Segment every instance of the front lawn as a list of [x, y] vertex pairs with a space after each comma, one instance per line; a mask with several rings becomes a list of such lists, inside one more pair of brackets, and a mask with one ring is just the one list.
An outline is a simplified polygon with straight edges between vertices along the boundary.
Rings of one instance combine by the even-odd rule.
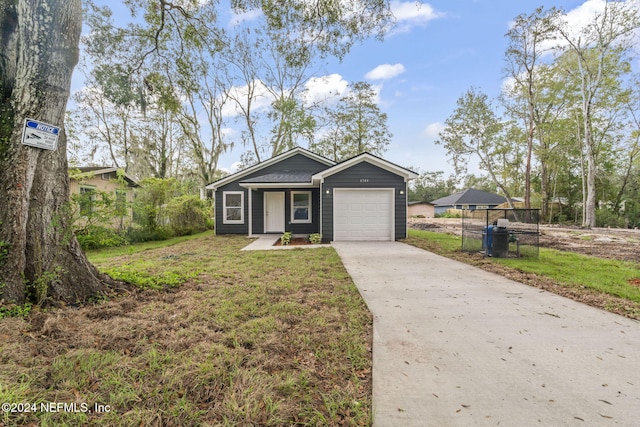
[[[131, 291], [90, 306], [35, 310], [26, 318], [0, 318], [0, 401], [12, 403], [17, 411], [0, 413], [0, 425], [198, 426], [207, 425], [240, 426], [271, 425], [371, 425], [371, 356], [372, 318], [333, 248], [241, 253], [239, 249], [250, 242], [244, 237], [225, 237], [206, 234], [160, 243], [139, 245], [88, 253], [90, 258], [102, 271], [137, 284]], [[23, 402], [36, 404], [26, 411]], [[51, 407], [50, 402], [64, 404]]]
[[545, 289], [558, 294], [635, 319], [640, 319], [640, 267], [637, 263], [605, 259], [553, 249], [540, 248], [539, 259], [525, 258], [487, 258], [477, 254], [461, 252], [461, 237], [449, 234], [410, 229], [406, 243], [506, 276], [520, 282]]

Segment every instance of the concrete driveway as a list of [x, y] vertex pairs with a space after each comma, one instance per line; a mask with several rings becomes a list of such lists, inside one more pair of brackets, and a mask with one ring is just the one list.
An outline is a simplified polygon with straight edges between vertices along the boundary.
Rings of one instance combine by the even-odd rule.
[[374, 316], [373, 369], [373, 391], [374, 425], [379, 427], [496, 425], [507, 426], [604, 426], [611, 425], [640, 426], [640, 323], [581, 304], [573, 301], [398, 242], [342, 242], [333, 244]]

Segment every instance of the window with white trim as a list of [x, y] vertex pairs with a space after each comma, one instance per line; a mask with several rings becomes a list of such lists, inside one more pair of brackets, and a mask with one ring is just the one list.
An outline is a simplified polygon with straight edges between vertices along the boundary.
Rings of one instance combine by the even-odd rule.
[[312, 223], [311, 212], [311, 191], [291, 191], [291, 223]]
[[223, 224], [244, 224], [244, 192], [240, 191], [229, 191], [227, 192], [223, 192]]
[[84, 185], [80, 185], [79, 192], [80, 193], [79, 202], [80, 214], [83, 216], [90, 216], [93, 211], [95, 210], [96, 196], [97, 191], [95, 186]]

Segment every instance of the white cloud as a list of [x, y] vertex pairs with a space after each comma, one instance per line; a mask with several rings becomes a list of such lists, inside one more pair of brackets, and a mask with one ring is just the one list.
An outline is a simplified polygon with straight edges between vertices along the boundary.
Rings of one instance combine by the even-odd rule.
[[423, 26], [432, 20], [440, 18], [444, 16], [444, 14], [436, 11], [430, 4], [417, 1], [410, 1], [404, 2], [396, 0], [391, 1], [391, 11], [396, 19], [396, 24], [392, 31], [393, 32], [408, 32], [415, 26]]
[[[232, 99], [238, 101], [227, 102], [224, 107], [222, 113], [223, 117], [235, 117], [241, 115], [242, 112], [237, 102], [239, 102], [246, 106], [249, 91], [250, 89], [248, 84], [244, 86], [235, 86], [228, 90], [229, 95]], [[273, 96], [266, 86], [260, 80], [255, 80], [252, 84], [253, 96], [251, 106], [252, 111], [259, 111], [269, 107], [273, 101]]]
[[346, 92], [348, 83], [340, 74], [331, 74], [320, 77], [314, 77], [308, 80], [305, 86], [305, 92], [302, 97], [306, 105], [327, 101], [336, 100]]
[[227, 138], [233, 137], [238, 135], [238, 131], [235, 129], [230, 127], [226, 127], [221, 129], [221, 134], [225, 137], [229, 137]]
[[392, 78], [405, 72], [406, 70], [403, 64], [398, 64], [393, 65], [389, 64], [383, 64], [376, 67], [372, 70], [365, 74], [365, 78], [369, 80], [384, 80]]
[[430, 124], [424, 129], [423, 133], [428, 137], [433, 138], [437, 138], [439, 137], [439, 133], [443, 131], [445, 128], [444, 124], [443, 124], [439, 122], [435, 122]]
[[565, 19], [569, 27], [570, 28], [577, 32], [588, 24], [592, 22], [594, 17], [599, 14], [604, 10], [606, 3], [604, 0], [587, 0], [586, 2], [566, 13]]
[[[604, 0], [588, 0], [579, 6], [565, 13], [562, 18], [566, 24], [566, 28], [570, 37], [573, 39], [577, 39], [581, 36], [581, 32], [589, 25], [593, 24], [595, 18], [603, 13], [608, 2]], [[626, 3], [635, 5], [635, 7], [640, 8], [640, 2], [636, 0], [626, 0]], [[555, 44], [566, 45], [566, 41], [559, 39]], [[550, 42], [548, 47], [551, 47], [552, 42]]]
[[229, 22], [229, 26], [233, 27], [242, 23], [247, 22], [254, 21], [260, 18], [263, 14], [260, 9], [253, 9], [241, 13], [237, 13], [233, 12], [231, 18]]

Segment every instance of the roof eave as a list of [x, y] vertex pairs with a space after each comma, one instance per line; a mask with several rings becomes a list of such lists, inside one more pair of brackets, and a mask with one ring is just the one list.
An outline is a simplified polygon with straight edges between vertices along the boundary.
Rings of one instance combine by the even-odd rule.
[[364, 161], [367, 161], [372, 164], [400, 176], [404, 177], [405, 181], [413, 180], [420, 176], [416, 173], [407, 169], [365, 152], [335, 165], [312, 176], [312, 181], [320, 181], [327, 177], [353, 166]]
[[[92, 171], [84, 172], [70, 176], [70, 180], [71, 179], [77, 180], [87, 178], [91, 178], [99, 175], [105, 173], [117, 172], [119, 169], [115, 167], [111, 167], [109, 168], [100, 169]], [[134, 187], [141, 187], [131, 176], [126, 173], [123, 174], [124, 179]]]
[[302, 154], [312, 159], [331, 167], [336, 164], [331, 160], [323, 157], [301, 147], [295, 147], [295, 148], [259, 163], [258, 163], [247, 168], [232, 174], [206, 185], [205, 188], [211, 190], [216, 190], [220, 187], [259, 170], [298, 154]]
[[237, 185], [244, 188], [300, 188], [319, 187], [312, 182], [305, 182], [301, 183], [299, 182], [292, 182], [270, 183], [257, 183], [241, 182]]

